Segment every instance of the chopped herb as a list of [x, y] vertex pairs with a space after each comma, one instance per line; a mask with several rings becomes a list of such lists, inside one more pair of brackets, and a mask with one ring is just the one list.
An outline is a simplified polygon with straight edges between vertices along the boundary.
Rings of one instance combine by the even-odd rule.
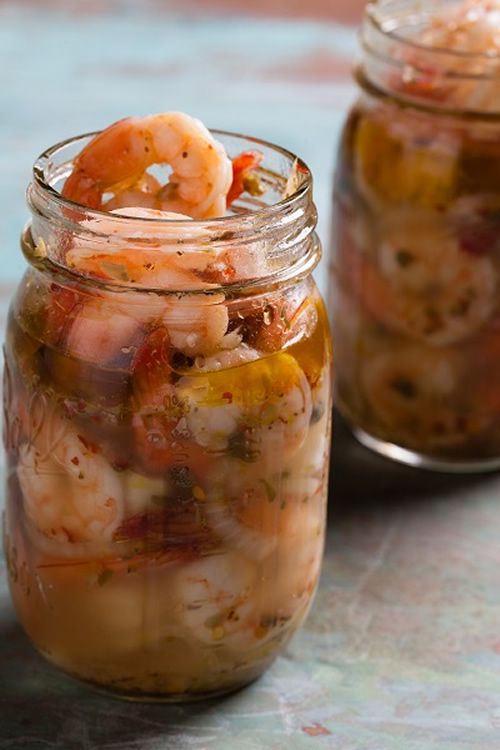
[[103, 568], [99, 573], [97, 580], [98, 585], [101, 586], [105, 585], [111, 578], [113, 575], [113, 571], [107, 568]]
[[472, 300], [469, 298], [463, 298], [458, 300], [450, 310], [451, 315], [458, 317], [461, 317], [467, 314], [470, 309], [471, 304]]
[[399, 265], [403, 268], [410, 266], [415, 260], [414, 256], [411, 252], [401, 249], [396, 252], [396, 259]]
[[190, 470], [188, 466], [172, 466], [169, 470], [170, 477], [174, 483], [178, 486], [182, 488], [192, 488], [194, 483], [192, 475]]
[[125, 266], [122, 264], [109, 261], [102, 261], [100, 265], [105, 274], [111, 278], [123, 281], [130, 281], [129, 275]]
[[257, 174], [253, 173], [248, 173], [243, 179], [243, 185], [244, 191], [255, 197], [263, 195], [265, 191], [260, 178]]
[[320, 421], [325, 412], [325, 405], [322, 401], [313, 406], [310, 421], [311, 424], [315, 424]]
[[220, 235], [216, 238], [216, 241], [220, 241], [233, 240], [236, 235], [235, 231], [231, 231], [227, 230]]
[[228, 441], [228, 453], [233, 457], [246, 462], [254, 462], [258, 456], [258, 451], [252, 448], [251, 443], [245, 431], [238, 431], [232, 434]]
[[417, 390], [414, 384], [410, 381], [409, 381], [403, 378], [394, 380], [391, 384], [391, 387], [398, 393], [405, 398], [410, 399], [415, 398], [417, 394]]
[[276, 491], [272, 485], [266, 480], [264, 479], [260, 479], [261, 484], [264, 486], [267, 496], [267, 498], [269, 502], [273, 502], [275, 500], [276, 496]]

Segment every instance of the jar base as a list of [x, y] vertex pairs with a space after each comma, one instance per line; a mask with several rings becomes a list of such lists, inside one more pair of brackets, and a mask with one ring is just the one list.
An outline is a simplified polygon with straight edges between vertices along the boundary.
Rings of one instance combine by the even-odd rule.
[[248, 686], [259, 679], [262, 675], [262, 673], [232, 686], [210, 691], [195, 693], [188, 693], [168, 694], [132, 692], [121, 691], [111, 687], [107, 687], [98, 683], [86, 680], [64, 671], [64, 674], [73, 680], [88, 687], [101, 694], [114, 699], [133, 703], [184, 704], [201, 702], [213, 699], [218, 699], [236, 692]]
[[36, 649], [43, 659], [48, 662], [60, 673], [73, 682], [83, 685], [102, 695], [119, 700], [137, 703], [158, 703], [181, 704], [194, 703], [219, 698], [236, 692], [248, 686], [259, 679], [269, 667], [276, 657], [274, 657], [263, 666], [261, 665], [258, 670], [250, 671], [247, 676], [224, 687], [195, 692], [164, 693], [151, 691], [143, 691], [131, 689], [122, 689], [112, 684], [97, 681], [80, 675], [60, 664], [40, 648], [35, 645]]
[[365, 447], [386, 458], [405, 465], [430, 471], [445, 473], [468, 474], [500, 471], [500, 457], [467, 461], [461, 460], [441, 459], [422, 454], [376, 437], [368, 433], [361, 428], [350, 425], [351, 430], [355, 438]]

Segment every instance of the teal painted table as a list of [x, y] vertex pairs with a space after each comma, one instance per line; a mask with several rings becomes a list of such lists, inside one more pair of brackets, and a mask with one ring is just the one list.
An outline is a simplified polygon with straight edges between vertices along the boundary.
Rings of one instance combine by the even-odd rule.
[[[498, 750], [500, 743], [500, 477], [496, 475], [461, 478], [420, 473], [384, 462], [357, 445], [336, 421], [328, 540], [321, 586], [306, 627], [264, 677], [249, 688], [223, 700], [182, 707], [127, 704], [104, 697], [61, 676], [37, 656], [18, 627], [7, 595], [5, 569], [0, 567], [0, 750], [315, 750]], [[23, 194], [34, 155], [60, 138], [105, 124], [125, 114], [179, 108], [195, 113], [212, 125], [255, 133], [297, 150], [313, 167], [323, 240], [328, 230], [328, 197], [338, 129], [354, 91], [347, 74], [356, 45], [354, 31], [338, 25], [328, 14], [349, 18], [356, 3], [311, 0], [304, 20], [300, 2], [289, 3], [294, 15], [288, 20], [274, 19], [272, 9], [285, 7], [281, 0], [255, 3], [256, 19], [242, 18], [229, 0], [172, 2], [66, 1], [0, 2], [0, 135], [4, 147], [0, 160], [0, 237], [4, 254], [0, 270], [0, 312], [5, 317], [6, 302], [23, 267], [16, 238], [26, 217]]]

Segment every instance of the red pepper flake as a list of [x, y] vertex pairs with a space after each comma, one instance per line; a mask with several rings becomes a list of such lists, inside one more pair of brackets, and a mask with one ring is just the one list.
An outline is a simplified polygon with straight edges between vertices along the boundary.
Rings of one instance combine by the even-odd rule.
[[258, 151], [246, 151], [234, 157], [232, 161], [233, 173], [233, 180], [227, 195], [227, 205], [230, 206], [245, 190], [244, 181], [251, 171], [256, 169], [262, 161], [265, 155]]
[[99, 451], [98, 446], [87, 438], [79, 434], [78, 433], [77, 437], [87, 450], [96, 453]]
[[330, 735], [332, 734], [327, 728], [316, 722], [312, 726], [308, 726], [302, 727], [302, 731], [306, 734], [313, 737], [314, 736]]
[[225, 392], [222, 394], [222, 398], [226, 400], [231, 404], [233, 401], [233, 394], [230, 392]]
[[71, 463], [72, 463], [76, 466], [78, 466], [80, 462], [77, 456], [75, 456], [71, 459]]

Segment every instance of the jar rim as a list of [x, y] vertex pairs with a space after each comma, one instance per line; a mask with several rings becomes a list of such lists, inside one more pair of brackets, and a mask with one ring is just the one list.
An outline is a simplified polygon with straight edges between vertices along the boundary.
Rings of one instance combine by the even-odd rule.
[[297, 171], [301, 176], [300, 184], [290, 195], [264, 207], [235, 214], [203, 219], [188, 218], [184, 219], [149, 218], [123, 214], [112, 214], [104, 210], [89, 208], [82, 204], [65, 197], [53, 186], [47, 176], [46, 171], [52, 164], [53, 157], [62, 150], [67, 147], [98, 135], [102, 130], [92, 131], [67, 138], [45, 149], [36, 159], [33, 165], [33, 179], [36, 185], [45, 192], [61, 206], [83, 211], [91, 218], [100, 218], [105, 217], [129, 222], [133, 220], [152, 224], [185, 225], [189, 222], [190, 226], [205, 225], [216, 227], [235, 219], [253, 217], [260, 219], [267, 216], [273, 216], [291, 205], [305, 195], [312, 187], [312, 172], [304, 160], [291, 151], [272, 142], [257, 137], [219, 129], [208, 129], [215, 138], [225, 136], [245, 140], [256, 146], [260, 146], [271, 150], [283, 156], [290, 161], [292, 167], [297, 164]]
[[[216, 262], [218, 253], [229, 255], [244, 247], [248, 255], [263, 261], [233, 278], [217, 280], [220, 290], [236, 294], [276, 283], [288, 283], [289, 279], [311, 271], [319, 259], [315, 239], [317, 215], [312, 198], [313, 175], [306, 163], [291, 151], [259, 138], [221, 130], [211, 130], [214, 137], [221, 139], [228, 150], [236, 154], [252, 149], [261, 149], [265, 159], [255, 170], [266, 187], [262, 198], [245, 194], [232, 207], [232, 212], [221, 217], [202, 219], [176, 219], [127, 214], [124, 209], [118, 214], [88, 207], [64, 197], [57, 187], [68, 175], [77, 154], [95, 133], [73, 137], [60, 142], [44, 151], [34, 164], [32, 181], [28, 188], [27, 198], [32, 214], [31, 233], [33, 252], [29, 251], [29, 242], [23, 243], [23, 251], [29, 262], [42, 259], [81, 278], [82, 273], [66, 261], [68, 238], [78, 237], [85, 243], [91, 242], [102, 248], [112, 237], [117, 249], [129, 240], [146, 248], [148, 243], [182, 255], [182, 251], [211, 252]], [[140, 285], [127, 278], [112, 278], [108, 283], [116, 287], [140, 288], [158, 291], [145, 277]], [[86, 277], [99, 283], [100, 279], [92, 275]], [[179, 292], [165, 287], [164, 291]]]
[[434, 0], [424, 4], [421, 0], [372, 0], [366, 7], [361, 35], [363, 58], [360, 68], [367, 81], [377, 90], [403, 103], [433, 111], [455, 115], [491, 118], [500, 114], [500, 101], [498, 95], [500, 88], [500, 52], [488, 50], [465, 50], [425, 43], [425, 39], [419, 39], [418, 31], [429, 31], [435, 19], [447, 19], [438, 12], [455, 7], [461, 8], [462, 0]]
[[469, 60], [500, 61], [500, 52], [496, 53], [475, 51], [452, 49], [444, 47], [425, 44], [402, 34], [398, 26], [395, 23], [394, 28], [387, 28], [388, 24], [387, 19], [384, 18], [383, 12], [391, 8], [401, 4], [401, 0], [371, 0], [367, 5], [365, 9], [365, 18], [369, 20], [381, 34], [392, 39], [396, 42], [400, 43], [408, 47], [424, 52], [434, 53], [446, 57]]

